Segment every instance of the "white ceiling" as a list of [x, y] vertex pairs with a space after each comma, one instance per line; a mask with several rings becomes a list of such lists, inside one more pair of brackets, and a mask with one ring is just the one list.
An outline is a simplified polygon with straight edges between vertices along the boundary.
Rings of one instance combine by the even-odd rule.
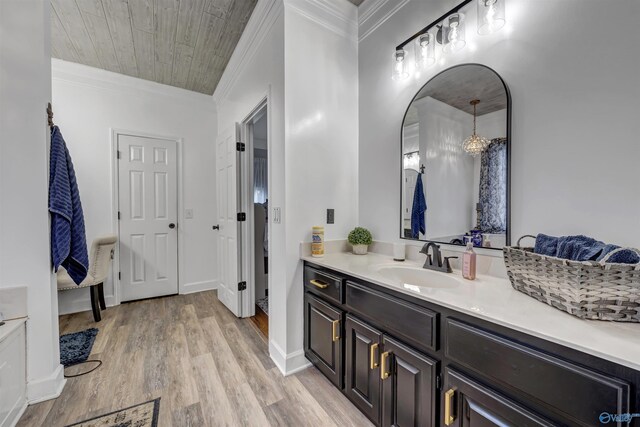
[[52, 35], [52, 56], [57, 58], [212, 95], [258, 0], [51, 0], [53, 8], [51, 15]]

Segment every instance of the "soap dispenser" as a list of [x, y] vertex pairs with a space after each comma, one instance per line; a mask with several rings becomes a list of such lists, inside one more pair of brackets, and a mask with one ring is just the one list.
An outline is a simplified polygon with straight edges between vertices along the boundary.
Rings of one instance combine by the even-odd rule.
[[470, 280], [475, 280], [476, 276], [476, 254], [473, 248], [473, 242], [467, 242], [466, 250], [463, 254], [462, 267], [462, 274], [465, 279]]

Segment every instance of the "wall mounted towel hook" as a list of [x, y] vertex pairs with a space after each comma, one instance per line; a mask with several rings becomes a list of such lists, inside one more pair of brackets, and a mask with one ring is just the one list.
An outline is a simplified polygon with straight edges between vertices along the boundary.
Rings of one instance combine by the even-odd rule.
[[54, 125], [53, 120], [53, 112], [51, 102], [47, 103], [47, 110], [46, 108], [48, 119], [48, 124], [50, 128], [53, 128]]

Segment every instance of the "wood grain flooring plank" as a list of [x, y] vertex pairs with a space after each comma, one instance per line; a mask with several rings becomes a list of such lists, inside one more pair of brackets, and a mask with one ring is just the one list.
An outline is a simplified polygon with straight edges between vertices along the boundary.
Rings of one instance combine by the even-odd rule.
[[200, 403], [196, 403], [179, 409], [173, 412], [173, 418], [172, 416], [174, 426], [189, 427], [202, 427], [205, 423], [203, 414], [202, 409]]
[[280, 386], [279, 381], [267, 373], [257, 356], [252, 352], [235, 324], [231, 323], [223, 327], [223, 333], [232, 351], [237, 362], [244, 373], [248, 383], [261, 404], [261, 406], [267, 406], [280, 400], [285, 396]]
[[203, 354], [207, 353], [212, 350], [207, 346], [202, 328], [196, 315], [195, 308], [191, 303], [183, 306], [181, 310], [181, 321], [184, 327], [190, 357], [194, 357]]
[[95, 327], [100, 329], [91, 357], [103, 360], [103, 365], [91, 374], [69, 380], [60, 398], [30, 406], [19, 423], [19, 427], [34, 426], [59, 427], [160, 397], [159, 427], [190, 425], [215, 426], [367, 426], [371, 425], [355, 407], [314, 368], [284, 378], [272, 362], [266, 364], [267, 344], [249, 319], [236, 319], [217, 299], [215, 292], [207, 291], [199, 294], [174, 296], [124, 304], [105, 310], [102, 323], [94, 323], [90, 312], [61, 316], [59, 321], [60, 333], [67, 333]]
[[313, 366], [294, 375], [300, 382], [313, 396], [315, 400], [322, 403], [323, 408], [336, 424], [346, 427], [355, 427], [374, 426], [330, 381], [326, 379], [323, 374]]
[[219, 374], [218, 369], [211, 354], [209, 353], [192, 358], [192, 366], [198, 390], [200, 401], [202, 405], [205, 424], [208, 425], [226, 426], [230, 427], [238, 425], [240, 421], [237, 417], [235, 409], [232, 407], [225, 389]]

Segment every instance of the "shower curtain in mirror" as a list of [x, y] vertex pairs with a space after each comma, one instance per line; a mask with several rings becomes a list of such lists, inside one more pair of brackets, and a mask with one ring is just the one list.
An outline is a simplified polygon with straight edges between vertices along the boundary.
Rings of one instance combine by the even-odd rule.
[[506, 138], [498, 138], [492, 140], [487, 149], [482, 153], [481, 160], [480, 182], [479, 199], [481, 207], [480, 228], [484, 233], [506, 233], [507, 215], [507, 142]]
[[254, 157], [254, 203], [258, 203], [262, 204], [266, 202], [268, 197], [267, 188], [267, 159], [262, 157]]

